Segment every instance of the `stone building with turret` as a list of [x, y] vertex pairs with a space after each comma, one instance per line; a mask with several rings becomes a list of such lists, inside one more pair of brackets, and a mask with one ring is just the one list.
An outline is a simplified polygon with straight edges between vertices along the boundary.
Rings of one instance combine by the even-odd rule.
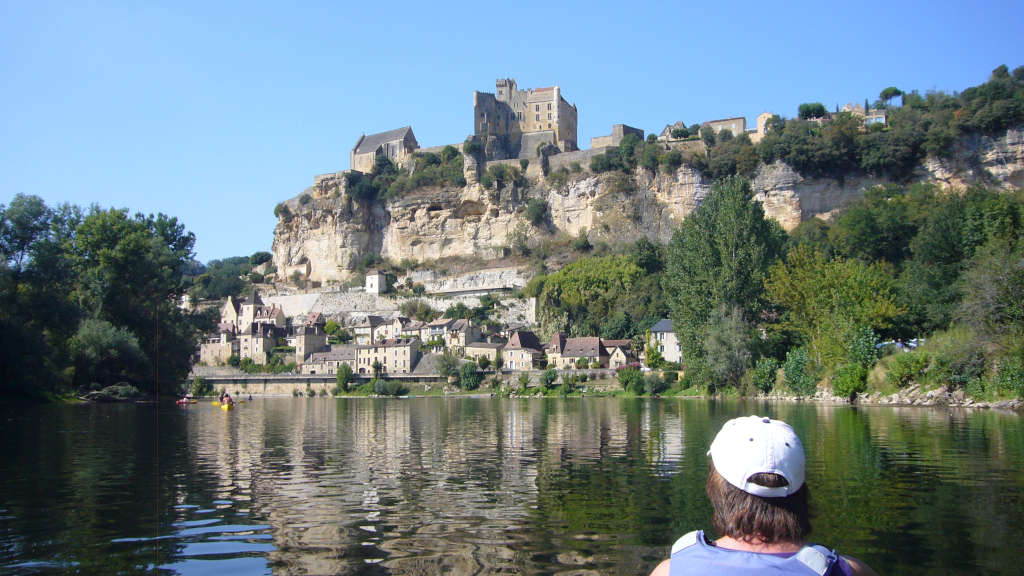
[[531, 158], [536, 157], [538, 148], [544, 144], [549, 144], [564, 152], [577, 150], [577, 108], [563, 97], [558, 86], [519, 90], [514, 79], [506, 78], [496, 80], [496, 93], [474, 92], [474, 134], [483, 143], [487, 159]]

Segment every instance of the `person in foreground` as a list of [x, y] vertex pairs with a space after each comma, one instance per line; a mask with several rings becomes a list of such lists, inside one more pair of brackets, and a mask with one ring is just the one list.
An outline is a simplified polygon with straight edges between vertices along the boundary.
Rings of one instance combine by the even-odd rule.
[[701, 530], [687, 533], [673, 545], [670, 558], [657, 566], [650, 576], [671, 576], [697, 574], [763, 574], [848, 575], [877, 575], [869, 566], [853, 558], [839, 556], [835, 551], [806, 542], [811, 529], [808, 508], [809, 492], [805, 482], [805, 457], [802, 443], [792, 428], [783, 422], [757, 416], [729, 420], [716, 436], [708, 453], [711, 459], [706, 491], [714, 509], [713, 525], [720, 537], [711, 542]]

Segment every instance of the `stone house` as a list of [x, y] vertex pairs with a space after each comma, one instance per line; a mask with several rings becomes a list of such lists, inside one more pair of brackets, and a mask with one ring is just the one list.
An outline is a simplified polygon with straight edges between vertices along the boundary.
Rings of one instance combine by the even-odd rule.
[[392, 338], [373, 344], [356, 346], [356, 370], [357, 374], [372, 375], [374, 363], [379, 361], [385, 374], [406, 374], [411, 373], [419, 359], [419, 338]]
[[496, 79], [496, 93], [474, 92], [474, 134], [484, 143], [486, 159], [492, 160], [536, 157], [538, 144], [550, 143], [564, 152], [577, 150], [577, 108], [563, 98], [559, 86], [519, 90], [513, 78]]
[[378, 294], [386, 293], [388, 290], [386, 275], [384, 272], [374, 270], [367, 273], [365, 277], [365, 293]]
[[350, 346], [332, 346], [327, 350], [311, 354], [307, 361], [301, 366], [301, 374], [337, 374], [342, 364], [347, 364], [356, 374], [356, 347]]
[[587, 363], [587, 367], [607, 365], [608, 354], [601, 342], [601, 338], [595, 337], [567, 338], [561, 333], [556, 332], [548, 346], [548, 356], [549, 364], [553, 364], [556, 369], [571, 369], [576, 367], [576, 363], [582, 359]]
[[271, 323], [254, 323], [249, 326], [249, 330], [241, 333], [239, 337], [239, 357], [243, 359], [250, 358], [254, 364], [267, 364], [273, 349], [277, 344], [281, 331]]
[[616, 369], [635, 361], [636, 359], [632, 351], [631, 340], [627, 339], [618, 339], [614, 340], [602, 340], [602, 344], [608, 353], [608, 368], [612, 369]]
[[661, 319], [650, 329], [650, 338], [647, 344], [659, 352], [664, 360], [677, 363], [681, 361], [681, 349], [670, 319]]
[[304, 324], [294, 328], [293, 334], [289, 339], [289, 344], [295, 348], [295, 361], [297, 365], [302, 365], [308, 357], [315, 353], [323, 352], [327, 347], [328, 338], [323, 324]]
[[408, 338], [420, 338], [423, 330], [427, 325], [427, 323], [417, 320], [403, 319], [406, 321], [402, 322], [397, 333], [397, 337]]
[[235, 336], [233, 327], [222, 323], [219, 332], [218, 336], [206, 338], [200, 346], [200, 364], [212, 366], [225, 365], [230, 357], [239, 355], [239, 341]]
[[667, 124], [663, 130], [659, 134], [657, 138], [660, 141], [676, 140], [676, 138], [672, 137], [672, 130], [683, 129], [688, 130], [689, 127], [682, 121], [677, 121], [670, 125]]
[[466, 345], [464, 350], [465, 357], [477, 360], [481, 357], [486, 357], [490, 361], [492, 366], [496, 365], [498, 358], [502, 356], [502, 351], [505, 345], [501, 343], [477, 342], [473, 342]]
[[592, 137], [590, 145], [591, 149], [605, 147], [616, 147], [620, 145], [624, 137], [628, 134], [634, 134], [642, 141], [644, 138], [644, 130], [621, 124], [617, 124], [612, 126], [612, 134], [598, 137]]
[[739, 135], [746, 132], [746, 117], [736, 117], [709, 121], [701, 123], [701, 127], [710, 126], [716, 134], [727, 129], [735, 136]]
[[354, 341], [359, 345], [369, 345], [374, 343], [376, 337], [380, 334], [382, 325], [389, 324], [383, 317], [372, 315], [367, 315], [364, 321], [352, 327]]
[[410, 125], [402, 128], [369, 135], [363, 134], [352, 149], [350, 157], [350, 165], [352, 170], [368, 174], [373, 172], [377, 155], [381, 155], [390, 159], [399, 166], [404, 165], [408, 157], [419, 147]]
[[503, 368], [507, 370], [519, 371], [532, 369], [544, 359], [543, 347], [536, 335], [530, 331], [516, 331], [511, 333], [509, 339], [502, 352], [503, 362]]
[[456, 319], [448, 327], [444, 337], [444, 346], [457, 355], [463, 354], [465, 347], [469, 344], [480, 340], [480, 329], [472, 324], [472, 322], [466, 319]]

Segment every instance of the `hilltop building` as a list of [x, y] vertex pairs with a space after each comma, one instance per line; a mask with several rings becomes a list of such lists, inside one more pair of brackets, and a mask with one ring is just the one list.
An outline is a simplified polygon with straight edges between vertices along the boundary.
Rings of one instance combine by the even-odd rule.
[[474, 92], [474, 133], [483, 143], [487, 159], [536, 158], [538, 146], [549, 143], [564, 152], [577, 150], [577, 108], [564, 99], [558, 86], [519, 90], [513, 78], [496, 79], [496, 93]]
[[624, 137], [628, 134], [634, 134], [642, 141], [644, 138], [644, 131], [624, 124], [615, 124], [612, 129], [612, 133], [609, 135], [591, 138], [591, 149], [606, 147], [614, 147], [620, 145]]
[[372, 173], [377, 155], [381, 155], [391, 159], [396, 165], [403, 165], [407, 159], [419, 147], [410, 125], [405, 127], [385, 132], [368, 135], [363, 134], [352, 149], [350, 157], [350, 165], [352, 170], [364, 173]]

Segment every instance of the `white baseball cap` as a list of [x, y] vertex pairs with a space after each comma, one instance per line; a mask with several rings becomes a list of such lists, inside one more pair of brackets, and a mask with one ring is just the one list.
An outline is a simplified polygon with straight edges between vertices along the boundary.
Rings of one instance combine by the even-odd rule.
[[[781, 421], [754, 415], [732, 419], [725, 423], [713, 441], [708, 452], [718, 473], [732, 485], [750, 494], [762, 497], [784, 497], [797, 492], [805, 483], [805, 456], [802, 444], [792, 427]], [[771, 473], [783, 476], [789, 485], [778, 487], [768, 487], [748, 482], [749, 478], [756, 473]]]

